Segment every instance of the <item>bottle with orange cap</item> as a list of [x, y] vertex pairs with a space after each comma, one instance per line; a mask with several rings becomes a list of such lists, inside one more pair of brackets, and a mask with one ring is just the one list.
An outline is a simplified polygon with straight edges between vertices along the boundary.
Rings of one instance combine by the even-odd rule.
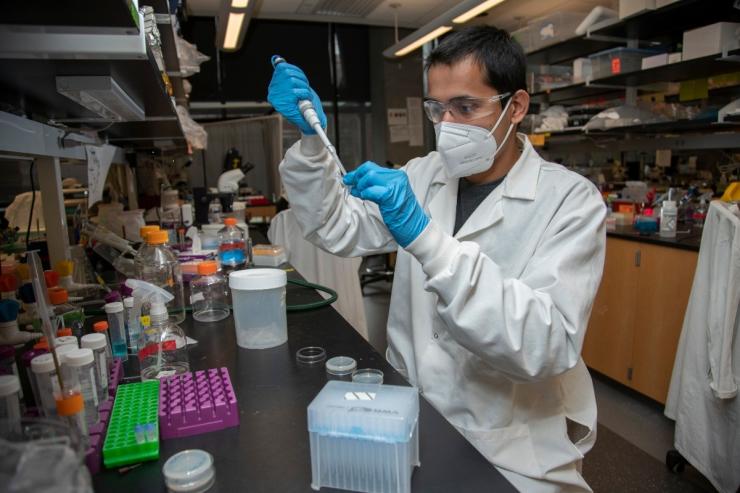
[[176, 324], [183, 322], [185, 318], [184, 289], [181, 269], [177, 257], [168, 245], [169, 237], [166, 231], [158, 230], [146, 233], [146, 246], [141, 248], [134, 259], [135, 270], [137, 279], [148, 282], [164, 289], [173, 295], [173, 299], [167, 305], [170, 321]]
[[74, 336], [78, 338], [82, 337], [85, 319], [83, 308], [73, 305], [68, 302], [69, 298], [68, 292], [66, 289], [58, 287], [48, 288], [49, 299], [52, 305], [53, 314], [55, 318], [54, 322], [56, 328], [70, 328]]
[[190, 283], [191, 291], [190, 300], [192, 307], [192, 311], [194, 320], [202, 322], [214, 322], [222, 320], [228, 317], [230, 313], [228, 289], [225, 277], [218, 272], [218, 265], [216, 261], [211, 260], [199, 263], [197, 267], [198, 271], [198, 277], [194, 278]]
[[225, 273], [244, 269], [247, 265], [247, 245], [244, 231], [238, 227], [236, 218], [231, 217], [224, 220], [224, 227], [218, 232], [219, 244], [218, 254], [221, 265]]
[[86, 423], [85, 403], [78, 371], [75, 367], [61, 364], [57, 377], [52, 377], [52, 385], [57, 416], [67, 424], [77, 440], [84, 444], [82, 450], [86, 450], [89, 443], [87, 421]]

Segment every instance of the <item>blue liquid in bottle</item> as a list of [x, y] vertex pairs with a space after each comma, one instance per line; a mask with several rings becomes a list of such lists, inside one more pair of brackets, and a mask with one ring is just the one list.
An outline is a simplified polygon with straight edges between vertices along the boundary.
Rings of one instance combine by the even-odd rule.
[[128, 350], [127, 345], [125, 341], [121, 342], [117, 342], [113, 343], [112, 348], [113, 357], [117, 358], [121, 358], [124, 360], [126, 360], [128, 356]]

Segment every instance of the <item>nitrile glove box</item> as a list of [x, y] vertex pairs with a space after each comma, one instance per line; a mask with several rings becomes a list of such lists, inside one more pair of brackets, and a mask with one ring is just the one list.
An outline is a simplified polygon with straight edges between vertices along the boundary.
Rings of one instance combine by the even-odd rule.
[[419, 399], [417, 388], [370, 384], [362, 384], [340, 381], [329, 381], [308, 407], [308, 426], [310, 441], [312, 476], [311, 486], [314, 490], [329, 487], [371, 493], [410, 492], [413, 468], [419, 466], [418, 429]]

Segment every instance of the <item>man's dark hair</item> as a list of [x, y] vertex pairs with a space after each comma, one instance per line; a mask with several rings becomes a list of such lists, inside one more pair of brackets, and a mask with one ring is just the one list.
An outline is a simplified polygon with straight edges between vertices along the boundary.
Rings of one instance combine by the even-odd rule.
[[424, 62], [426, 70], [435, 65], [452, 65], [462, 61], [470, 55], [480, 65], [486, 77], [486, 83], [501, 93], [513, 93], [518, 90], [526, 90], [526, 57], [522, 48], [506, 31], [492, 26], [472, 26], [452, 33], [445, 37]]

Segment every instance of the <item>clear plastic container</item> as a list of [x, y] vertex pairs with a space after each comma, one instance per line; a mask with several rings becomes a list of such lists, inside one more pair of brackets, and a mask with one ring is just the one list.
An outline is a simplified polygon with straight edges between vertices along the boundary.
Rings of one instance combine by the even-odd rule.
[[0, 375], [0, 436], [6, 436], [10, 433], [16, 433], [20, 432], [20, 424], [21, 412], [20, 397], [21, 388], [19, 378], [15, 375]]
[[49, 299], [53, 305], [52, 309], [54, 317], [52, 324], [55, 329], [62, 328], [71, 328], [75, 337], [82, 337], [85, 319], [84, 310], [80, 307], [68, 303], [68, 293], [66, 289], [56, 287], [48, 290]]
[[193, 317], [196, 321], [205, 322], [213, 322], [226, 319], [230, 313], [227, 283], [225, 278], [218, 271], [218, 266], [216, 261], [205, 261], [198, 264], [198, 277], [192, 280], [190, 285], [191, 289], [190, 299], [192, 307]]
[[100, 402], [98, 395], [98, 384], [96, 376], [97, 369], [96, 368], [94, 355], [91, 349], [87, 348], [83, 348], [68, 352], [64, 356], [63, 366], [69, 367], [71, 371], [76, 371], [84, 404], [84, 409], [85, 419], [88, 429], [100, 421], [100, 418], [98, 409]]
[[35, 386], [37, 390], [37, 405], [41, 410], [44, 416], [51, 418], [56, 416], [56, 406], [54, 398], [52, 380], [56, 378], [56, 372], [52, 355], [47, 353], [35, 357], [31, 362], [31, 369], [35, 379]]
[[214, 485], [215, 477], [214, 461], [211, 454], [203, 450], [193, 449], [179, 452], [168, 459], [162, 468], [162, 472], [168, 492], [175, 493], [199, 493], [208, 491]]
[[329, 381], [308, 407], [308, 426], [310, 441], [312, 476], [311, 487], [315, 490], [326, 487], [365, 492], [410, 492], [413, 468], [419, 466], [418, 429], [419, 400], [417, 390], [412, 387], [383, 386], [336, 381]]
[[249, 349], [265, 349], [280, 345], [287, 342], [286, 292], [287, 274], [282, 270], [265, 268], [267, 269], [252, 269], [233, 272], [229, 275], [229, 286], [231, 290], [237, 343], [241, 347]]
[[68, 425], [80, 442], [85, 450], [89, 445], [88, 429], [85, 414], [85, 406], [77, 370], [63, 364], [61, 369], [64, 388], [61, 390], [55, 377], [52, 381], [54, 389], [54, 396], [56, 408], [56, 413], [63, 422]]
[[591, 63], [592, 80], [607, 77], [613, 75], [642, 70], [642, 58], [655, 55], [657, 51], [632, 48], [615, 48], [590, 55]]
[[352, 381], [356, 383], [371, 384], [379, 385], [383, 383], [384, 379], [384, 373], [380, 370], [369, 368], [365, 368], [357, 370], [352, 373]]
[[134, 307], [134, 297], [128, 297], [123, 299], [124, 311], [124, 319], [126, 330], [126, 335], [129, 352], [135, 354], [137, 350], [136, 346], [139, 337], [140, 329], [140, 320], [136, 317], [133, 309]]
[[232, 217], [224, 220], [225, 227], [219, 231], [219, 247], [218, 254], [221, 265], [224, 272], [230, 272], [244, 269], [247, 265], [247, 245], [245, 232], [236, 225], [237, 219]]
[[119, 358], [125, 361], [128, 359], [128, 345], [126, 339], [126, 335], [124, 311], [124, 306], [122, 302], [112, 302], [104, 305], [104, 309], [106, 313], [108, 321], [108, 329], [111, 345], [112, 354], [114, 358]]
[[526, 53], [538, 50], [549, 45], [561, 42], [576, 36], [575, 30], [587, 15], [583, 13], [559, 11], [549, 15], [532, 20], [527, 26], [512, 33], [512, 37], [520, 44]]
[[166, 231], [154, 231], [146, 235], [147, 246], [140, 249], [134, 260], [136, 274], [137, 278], [163, 288], [175, 297], [168, 303], [167, 308], [172, 323], [182, 323], [185, 319], [184, 289], [181, 270], [177, 257], [168, 246], [168, 236]]
[[108, 396], [109, 377], [108, 366], [108, 360], [106, 352], [107, 340], [104, 334], [96, 333], [84, 335], [80, 342], [82, 348], [87, 348], [92, 350], [95, 362], [96, 374], [96, 380], [98, 396], [101, 401], [107, 400]]
[[139, 357], [141, 376], [142, 380], [158, 379], [190, 371], [189, 363], [186, 336], [183, 330], [177, 325], [168, 320], [166, 311], [158, 314], [154, 306], [150, 316], [151, 323], [149, 327], [142, 328], [139, 341]]
[[109, 367], [113, 360], [112, 351], [108, 329], [108, 321], [98, 321], [93, 324], [93, 329], [95, 333], [99, 333], [105, 336], [106, 342], [105, 352]]
[[71, 345], [75, 348], [79, 348], [79, 343], [77, 338], [73, 336], [60, 336], [56, 337], [54, 343], [57, 348], [67, 345]]
[[357, 366], [356, 360], [350, 357], [344, 356], [335, 356], [326, 361], [325, 365], [328, 379], [333, 380], [339, 380], [352, 381], [352, 375]]

